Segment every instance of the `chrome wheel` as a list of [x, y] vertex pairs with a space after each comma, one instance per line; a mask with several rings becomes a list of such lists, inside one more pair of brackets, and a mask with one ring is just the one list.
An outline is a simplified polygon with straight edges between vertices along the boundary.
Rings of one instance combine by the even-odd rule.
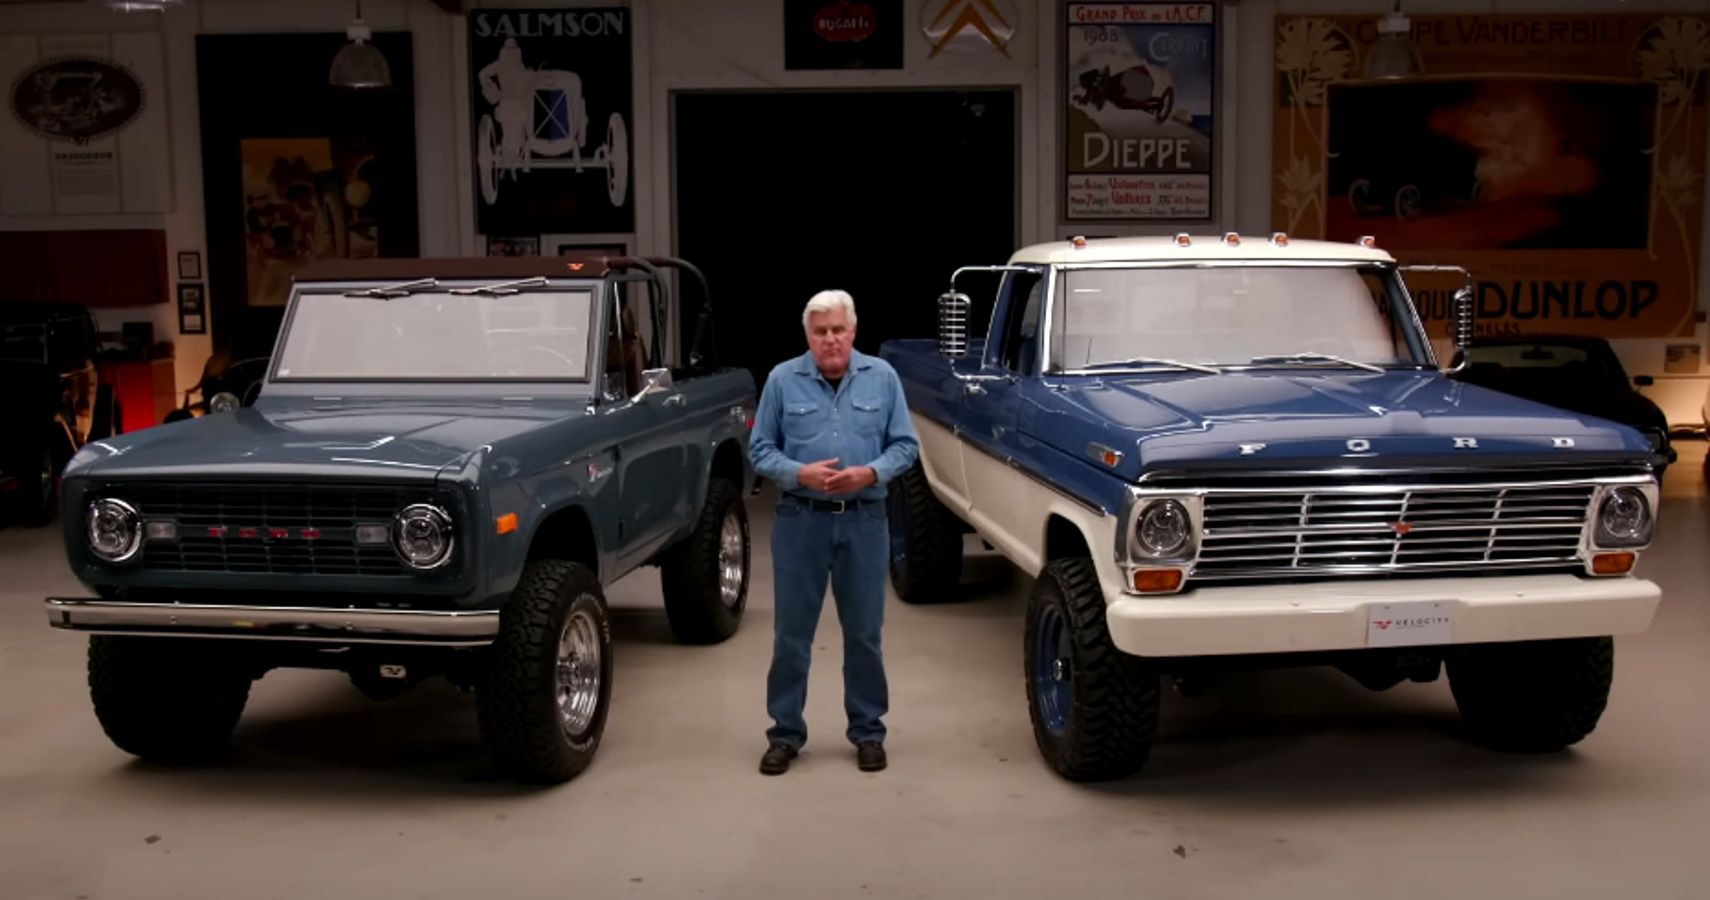
[[584, 611], [575, 611], [569, 618], [559, 636], [556, 669], [556, 694], [561, 726], [570, 738], [579, 738], [588, 730], [596, 715], [602, 688], [602, 652], [597, 623]]
[[728, 609], [735, 609], [742, 604], [747, 568], [747, 549], [745, 545], [742, 524], [734, 507], [727, 511], [721, 525], [718, 557], [720, 590], [723, 603]]

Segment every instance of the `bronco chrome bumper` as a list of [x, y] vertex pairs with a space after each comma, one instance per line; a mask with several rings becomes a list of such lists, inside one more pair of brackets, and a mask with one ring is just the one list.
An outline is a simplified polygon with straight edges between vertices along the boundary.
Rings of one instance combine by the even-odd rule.
[[458, 647], [492, 644], [499, 627], [498, 611], [454, 612], [153, 603], [111, 602], [93, 598], [49, 598], [44, 602], [49, 622], [55, 628], [101, 634], [310, 641], [350, 643], [430, 645]]

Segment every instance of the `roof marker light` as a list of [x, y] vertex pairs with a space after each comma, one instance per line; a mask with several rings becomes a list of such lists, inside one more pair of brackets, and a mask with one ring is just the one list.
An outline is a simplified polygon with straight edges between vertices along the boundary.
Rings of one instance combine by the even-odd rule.
[[1071, 238], [1071, 243], [1074, 249], [1084, 249], [1087, 245], [1087, 240], [1084, 236], [1076, 235]]
[[1188, 233], [1184, 232], [1175, 234], [1174, 241], [1175, 245], [1179, 247], [1187, 247], [1191, 245], [1191, 238]]
[[1287, 247], [1289, 239], [1287, 234], [1279, 231], [1272, 234], [1271, 239], [1272, 244], [1279, 247]]
[[1359, 246], [1366, 248], [1375, 248], [1376, 244], [1375, 237], [1371, 235], [1364, 235], [1359, 238], [1357, 242]]
[[1223, 237], [1223, 242], [1229, 246], [1239, 246], [1240, 242], [1240, 237], [1238, 233], [1234, 232], [1226, 232]]

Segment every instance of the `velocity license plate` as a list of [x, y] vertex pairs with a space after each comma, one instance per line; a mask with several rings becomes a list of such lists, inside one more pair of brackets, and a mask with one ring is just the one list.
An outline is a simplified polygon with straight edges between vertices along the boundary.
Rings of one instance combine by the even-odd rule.
[[1370, 604], [1368, 608], [1367, 646], [1413, 646], [1451, 643], [1453, 639], [1453, 612], [1456, 604], [1448, 601], [1415, 601], [1409, 602]]

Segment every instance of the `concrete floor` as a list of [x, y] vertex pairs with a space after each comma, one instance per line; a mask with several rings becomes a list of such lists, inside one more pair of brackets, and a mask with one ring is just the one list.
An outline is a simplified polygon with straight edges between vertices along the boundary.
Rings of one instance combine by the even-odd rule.
[[597, 760], [579, 779], [553, 790], [523, 789], [494, 779], [485, 762], [469, 698], [437, 680], [390, 704], [367, 702], [338, 673], [276, 672], [257, 685], [227, 765], [194, 771], [139, 764], [107, 743], [88, 708], [81, 639], [47, 629], [40, 598], [77, 589], [62, 560], [57, 530], [0, 531], [0, 898], [369, 897], [1112, 897], [1703, 897], [1710, 888], [1710, 652], [1710, 556], [1702, 442], [1688, 442], [1666, 489], [1663, 539], [1641, 566], [1666, 592], [1659, 618], [1648, 633], [1620, 639], [1614, 698], [1599, 730], [1573, 751], [1541, 758], [1500, 755], [1463, 744], [1446, 682], [1369, 693], [1335, 671], [1313, 669], [1237, 675], [1196, 701], [1167, 697], [1160, 741], [1145, 772], [1122, 783], [1085, 787], [1061, 781], [1040, 762], [1031, 737], [1020, 672], [1022, 616], [1028, 583], [995, 557], [975, 561], [970, 603], [922, 609], [892, 602], [886, 638], [893, 697], [889, 771], [862, 775], [842, 739], [838, 639], [829, 604], [808, 709], [815, 740], [786, 777], [756, 775], [771, 624], [767, 506], [755, 501], [756, 580], [743, 630], [723, 646], [694, 648], [671, 643], [649, 569], [611, 591], [618, 624], [615, 704]]

